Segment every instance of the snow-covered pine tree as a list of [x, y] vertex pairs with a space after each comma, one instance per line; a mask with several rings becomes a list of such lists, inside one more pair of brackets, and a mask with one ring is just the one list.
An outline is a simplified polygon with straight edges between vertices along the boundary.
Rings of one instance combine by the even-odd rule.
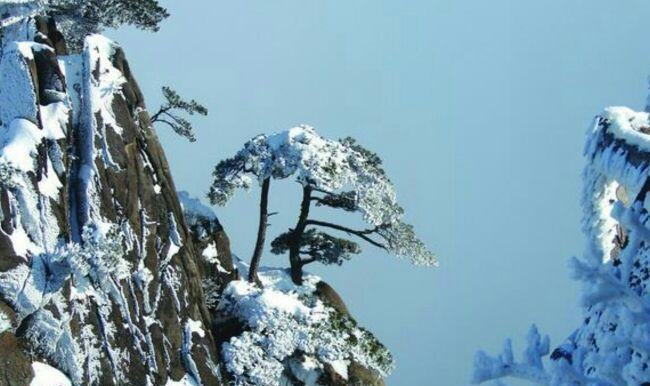
[[76, 51], [81, 50], [85, 36], [100, 32], [105, 28], [114, 28], [124, 25], [131, 25], [141, 29], [154, 31], [158, 30], [160, 22], [169, 16], [167, 10], [160, 5], [157, 0], [7, 0], [0, 3], [1, 26], [14, 22], [23, 18], [30, 18], [38, 15], [52, 17], [59, 29], [65, 36], [68, 47]]
[[[248, 279], [254, 281], [264, 245], [268, 215], [268, 200], [270, 181], [293, 177], [302, 187], [302, 197], [299, 216], [295, 227], [277, 237], [272, 243], [272, 252], [278, 254], [289, 253], [293, 281], [298, 284], [302, 282], [302, 266], [314, 262], [329, 264], [340, 264], [352, 255], [360, 252], [359, 245], [350, 240], [332, 235], [324, 230], [339, 232], [355, 237], [398, 256], [410, 258], [414, 264], [427, 266], [437, 264], [436, 257], [415, 234], [412, 226], [403, 222], [403, 208], [397, 204], [395, 189], [384, 170], [379, 156], [361, 146], [353, 139], [331, 140], [318, 135], [312, 127], [300, 126], [280, 133], [269, 135], [260, 135], [247, 142], [235, 156], [222, 161], [215, 168], [209, 198], [213, 204], [225, 205], [238, 188], [248, 189], [255, 180], [262, 186], [258, 235]], [[360, 214], [368, 225], [367, 229], [355, 229], [339, 224], [310, 218], [310, 209], [313, 204]]]
[[650, 385], [650, 211], [650, 115], [646, 112], [638, 112], [622, 107], [607, 108], [598, 118], [589, 132], [585, 150], [587, 164], [583, 173], [583, 230], [587, 237], [587, 245], [583, 258], [572, 260], [573, 276], [584, 283], [583, 304], [585, 308], [583, 322], [564, 343], [551, 352], [548, 337], [542, 338], [535, 327], [531, 329], [522, 362], [514, 360], [509, 339], [501, 355], [493, 357], [481, 352], [477, 353], [473, 381], [479, 383], [510, 377], [527, 380], [536, 385], [575, 386]]

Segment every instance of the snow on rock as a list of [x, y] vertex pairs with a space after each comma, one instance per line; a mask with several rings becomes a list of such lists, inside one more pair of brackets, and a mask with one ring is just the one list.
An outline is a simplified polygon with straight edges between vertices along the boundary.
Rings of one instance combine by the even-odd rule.
[[[104, 134], [104, 140], [106, 135], [105, 131], [108, 126], [121, 135], [123, 130], [117, 122], [112, 107], [114, 96], [120, 93], [123, 85], [127, 81], [123, 73], [113, 65], [112, 58], [115, 53], [117, 46], [114, 42], [104, 36], [95, 34], [87, 37], [85, 41], [85, 59], [88, 63], [92, 63], [102, 73], [87, 80], [93, 85], [87, 88], [93, 110], [93, 112], [100, 115], [102, 125], [95, 128]], [[95, 121], [96, 126], [99, 122]]]
[[222, 228], [217, 216], [213, 210], [208, 206], [204, 204], [197, 198], [193, 197], [186, 191], [179, 191], [178, 196], [182, 206], [185, 218], [193, 233], [198, 239], [204, 239], [214, 234], [214, 233]]
[[[224, 291], [221, 311], [236, 316], [246, 327], [244, 332], [223, 344], [222, 350], [226, 368], [233, 375], [236, 385], [255, 385], [274, 386], [282, 384], [283, 374], [286, 367], [295, 368], [294, 375], [312, 381], [322, 375], [324, 366], [328, 364], [345, 378], [350, 361], [354, 361], [384, 377], [391, 372], [393, 365], [391, 354], [369, 332], [357, 326], [353, 319], [346, 315], [340, 314], [317, 297], [315, 293], [319, 278], [312, 275], [306, 275], [304, 285], [298, 286], [293, 283], [288, 272], [278, 269], [263, 269], [260, 273], [261, 288], [246, 281], [232, 281]], [[296, 362], [301, 357], [306, 359]]]
[[201, 337], [205, 337], [205, 331], [203, 330], [203, 326], [201, 321], [196, 321], [192, 319], [188, 319], [187, 324], [189, 330], [192, 334], [196, 334], [200, 336]]
[[22, 339], [30, 353], [65, 372], [73, 385], [165, 384], [168, 374], [187, 373], [206, 386], [218, 386], [219, 369], [211, 359], [218, 356], [209, 329], [210, 319], [201, 290], [202, 278], [196, 267], [201, 252], [195, 249], [177, 199], [162, 148], [150, 126], [143, 100], [119, 46], [99, 34], [88, 37], [80, 54], [58, 56], [53, 48], [33, 41], [34, 37], [58, 33], [54, 26], [28, 19], [11, 21], [3, 29], [0, 60], [0, 171], [1, 243], [0, 296], [15, 312]]
[[53, 140], [58, 140], [66, 137], [66, 129], [68, 122], [70, 111], [71, 111], [68, 104], [64, 102], [57, 102], [44, 106], [40, 105], [40, 113], [43, 129], [44, 137]]
[[587, 164], [583, 173], [583, 219], [582, 226], [587, 242], [583, 258], [572, 258], [571, 265], [574, 278], [584, 284], [582, 300], [585, 310], [582, 324], [556, 350], [550, 351], [548, 337], [541, 337], [536, 328], [532, 328], [528, 336], [528, 343], [521, 360], [515, 360], [509, 339], [501, 355], [494, 357], [479, 351], [475, 360], [474, 382], [479, 383], [506, 377], [521, 378], [537, 385], [566, 386], [602, 386], [650, 384], [650, 243], [650, 169], [650, 121], [648, 113], [635, 111], [622, 107], [610, 107], [595, 119], [593, 127], [589, 130], [585, 150]]
[[216, 213], [208, 206], [204, 204], [197, 198], [193, 197], [186, 191], [179, 191], [178, 196], [184, 211], [186, 214], [198, 216], [213, 220], [217, 219]]
[[33, 380], [31, 381], [30, 386], [72, 386], [71, 381], [63, 373], [56, 369], [44, 363], [38, 362], [33, 362], [32, 366], [35, 375]]
[[608, 124], [607, 131], [614, 135], [618, 139], [623, 140], [630, 145], [636, 146], [643, 150], [650, 150], [650, 138], [647, 133], [650, 131], [649, 114], [646, 112], [638, 112], [626, 107], [610, 107], [605, 110], [601, 116]]
[[196, 382], [190, 375], [186, 375], [179, 381], [168, 380], [165, 386], [201, 386], [196, 383]]
[[209, 243], [207, 247], [203, 250], [202, 255], [208, 262], [214, 263], [218, 263], [218, 252], [216, 248], [216, 246], [214, 242], [210, 243]]
[[29, 64], [31, 60], [31, 52], [29, 52], [29, 57], [25, 57], [23, 51], [17, 42], [10, 42], [2, 48], [2, 58], [0, 61], [0, 87], [7, 92], [0, 93], [0, 105], [3, 107], [0, 110], [0, 122], [4, 125], [10, 124], [14, 119], [21, 118], [36, 122], [37, 114], [37, 105], [34, 85], [31, 78]]
[[0, 311], [0, 334], [11, 329], [12, 327], [11, 322], [9, 318], [4, 312]]
[[35, 159], [37, 148], [43, 138], [42, 131], [34, 124], [28, 120], [19, 118], [12, 120], [8, 128], [0, 133], [0, 161], [11, 164], [17, 169], [24, 172], [34, 171]]

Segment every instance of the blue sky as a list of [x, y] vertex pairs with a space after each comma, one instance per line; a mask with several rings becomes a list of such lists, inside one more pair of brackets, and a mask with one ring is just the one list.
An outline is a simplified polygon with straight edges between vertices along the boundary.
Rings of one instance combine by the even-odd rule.
[[[365, 246], [363, 254], [343, 267], [315, 269], [342, 294], [355, 316], [393, 350], [398, 366], [388, 384], [402, 386], [429, 385], [451, 386], [468, 384], [474, 352], [480, 348], [495, 352], [509, 335], [520, 342], [533, 321], [558, 344], [579, 323], [578, 286], [570, 281], [566, 260], [581, 253], [584, 240], [580, 232], [580, 179], [583, 136], [593, 116], [609, 104], [643, 108], [650, 65], [647, 24], [650, 6], [646, 1], [556, 0], [543, 1], [387, 0], [273, 0], [225, 1], [219, 0], [163, 1], [173, 15], [156, 35], [125, 29], [108, 34], [123, 44], [132, 67], [152, 109], [160, 103], [160, 86], [168, 84], [208, 105], [210, 117], [195, 121], [199, 142], [191, 145], [162, 126], [159, 131], [178, 187], [201, 197], [209, 190], [211, 169], [219, 160], [233, 154], [249, 137], [306, 123], [315, 126], [323, 136], [335, 138], [350, 135], [382, 155], [407, 214], [423, 239], [439, 254], [441, 265], [438, 269], [419, 269]], [[249, 258], [256, 230], [257, 191], [240, 194], [230, 206], [217, 210], [239, 256]], [[281, 214], [273, 219], [271, 236], [284, 230], [294, 221], [300, 191], [293, 182], [273, 185], [270, 206]], [[263, 263], [282, 266], [286, 260], [269, 255]]]

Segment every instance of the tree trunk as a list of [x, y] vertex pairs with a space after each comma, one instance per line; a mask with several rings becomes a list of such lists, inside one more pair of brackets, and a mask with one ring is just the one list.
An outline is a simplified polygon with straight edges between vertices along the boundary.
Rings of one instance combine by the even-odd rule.
[[300, 256], [300, 242], [306, 227], [311, 201], [311, 196], [312, 188], [306, 185], [303, 189], [303, 195], [299, 218], [295, 228], [294, 229], [290, 240], [289, 253], [289, 257], [291, 269], [291, 274], [293, 282], [298, 285], [302, 285], [302, 269], [303, 265]]
[[268, 198], [270, 183], [270, 178], [267, 178], [263, 181], [260, 202], [260, 211], [258, 231], [257, 239], [251, 261], [248, 278], [249, 282], [259, 282], [257, 275], [259, 266], [264, 248], [267, 225], [268, 225]]

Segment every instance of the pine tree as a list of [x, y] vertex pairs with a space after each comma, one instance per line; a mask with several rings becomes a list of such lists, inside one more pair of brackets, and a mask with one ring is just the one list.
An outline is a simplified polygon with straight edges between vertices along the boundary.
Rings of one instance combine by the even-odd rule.
[[[336, 141], [322, 138], [311, 127], [301, 126], [278, 134], [257, 136], [247, 143], [234, 157], [221, 161], [214, 170], [214, 179], [209, 195], [211, 203], [225, 205], [238, 188], [248, 189], [256, 179], [262, 187], [260, 202], [260, 217], [257, 240], [251, 261], [249, 280], [254, 281], [264, 245], [268, 218], [268, 199], [271, 180], [280, 180], [292, 177], [302, 186], [302, 197], [299, 215], [295, 226], [273, 240], [271, 244], [273, 253], [289, 255], [293, 281], [299, 285], [302, 281], [302, 270], [305, 265], [315, 262], [326, 264], [340, 264], [362, 250], [356, 242], [328, 233], [337, 232], [352, 236], [401, 257], [408, 257], [415, 265], [435, 265], [437, 261], [434, 255], [415, 234], [412, 226], [402, 221], [403, 209], [398, 205], [394, 188], [382, 167], [382, 161], [378, 155], [364, 148], [351, 138]], [[311, 218], [309, 213], [313, 205], [359, 214], [368, 225], [367, 229], [355, 229], [339, 224]]]
[[208, 110], [201, 104], [194, 100], [186, 101], [174, 90], [167, 86], [163, 86], [162, 91], [166, 101], [151, 118], [152, 123], [158, 122], [168, 126], [179, 135], [186, 138], [191, 142], [195, 142], [196, 138], [194, 132], [193, 127], [190, 121], [179, 116], [179, 112], [184, 112], [191, 116], [195, 114], [207, 116]]

